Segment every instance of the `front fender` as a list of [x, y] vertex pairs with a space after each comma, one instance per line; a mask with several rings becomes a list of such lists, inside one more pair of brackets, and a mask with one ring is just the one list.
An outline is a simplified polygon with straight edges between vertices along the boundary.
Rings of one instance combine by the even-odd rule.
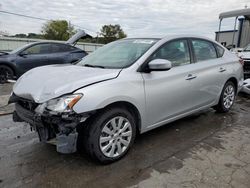
[[141, 76], [138, 72], [134, 77], [132, 76], [123, 80], [118, 78], [111, 80], [106, 81], [91, 85], [81, 89], [74, 92], [77, 93], [82, 93], [83, 97], [74, 105], [73, 110], [77, 113], [82, 113], [95, 110], [101, 109], [113, 103], [118, 102], [128, 102], [134, 105], [138, 110], [141, 115], [144, 114], [145, 108], [145, 99], [143, 81]]

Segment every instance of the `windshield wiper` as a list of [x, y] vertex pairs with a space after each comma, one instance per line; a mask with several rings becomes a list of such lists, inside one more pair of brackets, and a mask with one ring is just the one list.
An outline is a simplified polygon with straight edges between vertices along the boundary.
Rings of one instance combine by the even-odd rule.
[[104, 69], [106, 67], [98, 65], [84, 64], [84, 66], [88, 67], [99, 68], [103, 68]]

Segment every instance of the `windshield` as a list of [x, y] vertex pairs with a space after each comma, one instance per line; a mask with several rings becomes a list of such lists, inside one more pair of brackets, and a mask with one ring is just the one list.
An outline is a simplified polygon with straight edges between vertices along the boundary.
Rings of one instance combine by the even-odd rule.
[[30, 46], [30, 44], [26, 44], [22, 46], [21, 46], [10, 52], [8, 53], [10, 54], [14, 54], [27, 47], [28, 46]]
[[244, 49], [243, 51], [250, 51], [250, 44], [248, 44]]
[[83, 58], [77, 65], [92, 67], [107, 68], [124, 68], [129, 66], [132, 64], [147, 51], [150, 47], [156, 43], [157, 39], [124, 39], [126, 40], [121, 40], [110, 43], [96, 50], [96, 51], [89, 55]]

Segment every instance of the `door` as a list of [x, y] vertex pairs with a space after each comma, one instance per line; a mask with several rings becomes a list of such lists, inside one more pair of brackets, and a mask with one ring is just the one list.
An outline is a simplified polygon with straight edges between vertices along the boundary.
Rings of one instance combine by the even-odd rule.
[[194, 96], [196, 99], [194, 102], [194, 106], [197, 108], [205, 106], [213, 105], [217, 100], [226, 79], [226, 66], [222, 58], [217, 55], [215, 44], [209, 41], [201, 39], [191, 39], [191, 42], [195, 57], [196, 61], [196, 69], [194, 73], [198, 78], [194, 80], [195, 92]]
[[157, 59], [166, 59], [172, 62], [172, 68], [167, 71], [152, 71], [149, 73], [143, 73], [144, 83], [145, 87], [146, 109], [147, 121], [148, 123], [147, 128], [152, 128], [157, 126], [167, 120], [175, 117], [181, 114], [188, 112], [193, 107], [194, 93], [193, 85], [193, 81], [196, 77], [193, 73], [195, 69], [195, 65], [191, 63], [191, 58], [188, 43], [186, 39], [180, 39], [178, 40], [170, 41], [166, 43], [161, 47], [151, 56], [150, 60]]
[[70, 63], [70, 56], [71, 46], [63, 44], [60, 44], [54, 43], [52, 44], [51, 45], [51, 52], [48, 56], [48, 61], [49, 59], [50, 64], [59, 64]]
[[33, 68], [40, 66], [48, 65], [49, 63], [48, 59], [48, 55], [50, 52], [50, 44], [44, 43], [40, 43], [42, 44], [36, 44], [30, 47], [19, 53], [19, 54], [17, 57], [17, 66], [19, 66], [23, 73]]

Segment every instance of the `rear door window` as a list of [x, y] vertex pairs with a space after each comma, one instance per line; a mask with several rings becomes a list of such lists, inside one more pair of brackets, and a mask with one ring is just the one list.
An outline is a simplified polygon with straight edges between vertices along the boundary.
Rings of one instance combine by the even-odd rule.
[[64, 52], [73, 51], [75, 48], [71, 46], [63, 44], [52, 44], [52, 52], [55, 53]]
[[198, 62], [208, 60], [217, 58], [217, 55], [216, 50], [212, 42], [206, 41], [207, 40], [197, 39], [192, 39], [192, 43], [194, 51], [194, 52], [196, 59]]

